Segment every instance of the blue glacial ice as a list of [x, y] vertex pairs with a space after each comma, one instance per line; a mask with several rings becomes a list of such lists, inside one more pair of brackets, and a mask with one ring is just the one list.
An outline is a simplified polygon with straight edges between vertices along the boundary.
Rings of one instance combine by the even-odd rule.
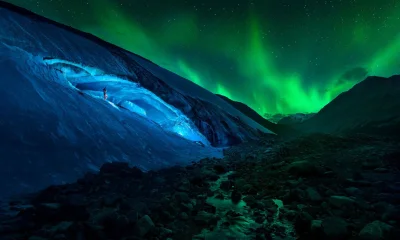
[[126, 109], [156, 123], [165, 131], [178, 134], [186, 139], [209, 146], [210, 144], [206, 138], [201, 134], [197, 128], [181, 111], [166, 103], [154, 93], [140, 86], [141, 85], [118, 76], [108, 75], [100, 70], [92, 67], [87, 67], [80, 64], [70, 62], [63, 60], [50, 58], [46, 58], [42, 61], [47, 65], [59, 71], [62, 75], [59, 81], [66, 83], [74, 88], [95, 98], [103, 99], [103, 88], [107, 88], [108, 102], [117, 109], [120, 108]]
[[[206, 157], [222, 157], [222, 150], [214, 146], [229, 146], [229, 144], [255, 138], [259, 132], [272, 133], [242, 114], [214, 94], [135, 55], [113, 46], [97, 42], [87, 36], [30, 13], [17, 11], [0, 5], [0, 165], [0, 197], [14, 194], [31, 192], [50, 185], [74, 181], [88, 171], [97, 171], [103, 163], [113, 161], [125, 161], [144, 170], [152, 170], [177, 165], [185, 165]], [[109, 97], [106, 102], [103, 98], [102, 90], [106, 86]]]

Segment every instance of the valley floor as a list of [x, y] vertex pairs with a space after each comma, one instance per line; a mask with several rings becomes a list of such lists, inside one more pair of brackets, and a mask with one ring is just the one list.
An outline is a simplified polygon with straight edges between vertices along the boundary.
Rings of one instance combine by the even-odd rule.
[[372, 239], [400, 239], [400, 141], [396, 139], [360, 135], [340, 136], [317, 134], [286, 141], [275, 139], [266, 139], [237, 146], [226, 151], [224, 160], [206, 159], [187, 167], [177, 167], [155, 172], [143, 173], [139, 170], [120, 163], [104, 164], [99, 174], [88, 174], [73, 184], [51, 187], [27, 198], [5, 203], [0, 214], [0, 239], [58, 240], [69, 239], [89, 240], [116, 239], [171, 239], [175, 240], [186, 239], [328, 239]]

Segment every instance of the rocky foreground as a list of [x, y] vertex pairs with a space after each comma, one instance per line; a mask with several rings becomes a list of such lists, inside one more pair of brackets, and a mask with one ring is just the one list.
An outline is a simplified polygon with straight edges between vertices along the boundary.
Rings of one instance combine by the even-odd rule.
[[274, 138], [245, 144], [227, 150], [224, 160], [206, 159], [187, 167], [178, 167], [155, 172], [144, 173], [123, 163], [104, 164], [99, 174], [89, 174], [72, 184], [50, 187], [34, 195], [3, 204], [1, 212], [0, 239], [59, 240], [69, 239], [90, 240], [111, 239], [115, 240], [154, 239], [303, 239], [309, 240], [318, 239], [358, 239], [363, 240], [400, 239], [400, 141], [396, 139], [365, 136], [361, 135], [340, 137], [328, 135], [312, 135], [285, 142]]

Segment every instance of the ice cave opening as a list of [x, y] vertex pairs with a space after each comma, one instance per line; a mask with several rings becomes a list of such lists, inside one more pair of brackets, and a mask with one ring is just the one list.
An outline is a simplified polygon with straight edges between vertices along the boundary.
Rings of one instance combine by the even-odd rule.
[[106, 88], [108, 97], [106, 101], [113, 105], [114, 107], [122, 110], [126, 110], [152, 121], [160, 126], [163, 130], [177, 134], [186, 139], [206, 146], [210, 146], [209, 142], [199, 131], [189, 118], [188, 118], [179, 110], [168, 104], [152, 92], [146, 89], [139, 84], [121, 76], [110, 75], [105, 73], [99, 69], [90, 67], [60, 59], [46, 57], [42, 59], [47, 65], [53, 67], [63, 75], [64, 79], [68, 85], [83, 93], [99, 99], [103, 99], [103, 89]]

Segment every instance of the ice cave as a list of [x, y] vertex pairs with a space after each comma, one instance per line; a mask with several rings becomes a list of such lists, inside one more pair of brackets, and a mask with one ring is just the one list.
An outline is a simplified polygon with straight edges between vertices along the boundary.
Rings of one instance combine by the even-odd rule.
[[109, 75], [98, 69], [91, 67], [87, 67], [81, 64], [70, 62], [64, 60], [45, 57], [43, 59], [44, 63], [59, 71], [63, 77], [59, 81], [66, 81], [67, 84], [84, 93], [99, 99], [103, 99], [103, 89], [106, 88], [108, 97], [106, 101], [118, 109], [123, 109], [128, 110], [158, 124], [163, 130], [178, 134], [184, 138], [194, 142], [209, 146], [209, 142], [198, 130], [188, 118], [177, 109], [166, 103], [155, 94], [142, 87], [137, 83], [131, 81], [127, 78], [117, 76]]

